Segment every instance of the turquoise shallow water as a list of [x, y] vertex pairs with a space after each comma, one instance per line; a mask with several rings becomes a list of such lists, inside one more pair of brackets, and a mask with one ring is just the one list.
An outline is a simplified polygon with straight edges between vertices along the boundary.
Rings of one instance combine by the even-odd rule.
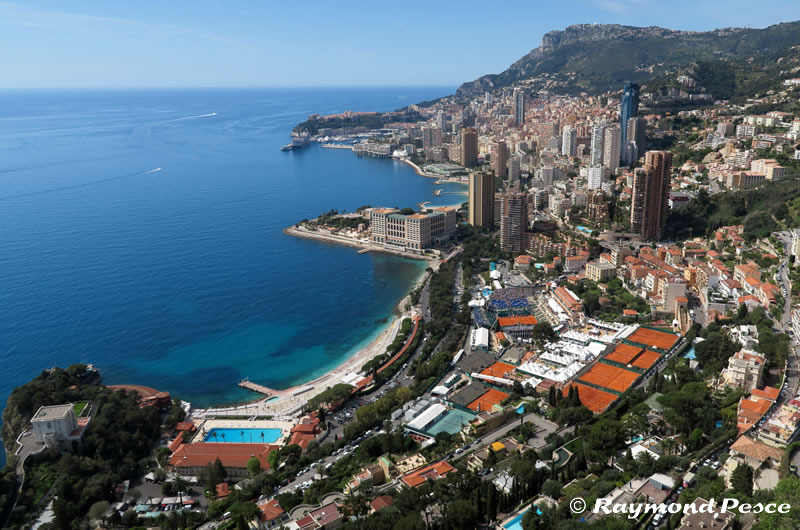
[[406, 207], [428, 199], [435, 205], [464, 201], [464, 195], [432, 195], [436, 188], [463, 192], [462, 185], [438, 185], [399, 162], [356, 157], [349, 151], [323, 149], [316, 145], [299, 152], [281, 153], [292, 126], [313, 112], [327, 113], [348, 110], [387, 110], [450, 93], [450, 88], [256, 90], [101, 92], [0, 92], [0, 324], [1, 400], [15, 387], [50, 366], [92, 361], [100, 370], [106, 382], [140, 384], [166, 390], [200, 405], [227, 403], [253, 396], [235, 385], [243, 377], [278, 389], [306, 381], [334, 366], [380, 333], [380, 324], [423, 271], [425, 263], [284, 236], [282, 228], [333, 208], [351, 211], [364, 204]]

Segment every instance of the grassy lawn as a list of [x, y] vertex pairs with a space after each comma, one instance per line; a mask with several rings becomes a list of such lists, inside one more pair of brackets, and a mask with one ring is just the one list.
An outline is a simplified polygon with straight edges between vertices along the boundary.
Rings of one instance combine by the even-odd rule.
[[75, 416], [79, 418], [81, 414], [86, 407], [88, 403], [86, 402], [76, 402], [73, 406]]
[[583, 448], [583, 441], [581, 437], [579, 437], [565, 444], [564, 448], [574, 454]]

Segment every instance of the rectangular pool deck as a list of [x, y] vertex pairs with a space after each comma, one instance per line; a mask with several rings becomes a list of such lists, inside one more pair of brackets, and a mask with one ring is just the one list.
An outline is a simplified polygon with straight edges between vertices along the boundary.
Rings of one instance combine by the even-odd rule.
[[[263, 442], [271, 444], [282, 444], [289, 438], [291, 430], [295, 424], [291, 422], [272, 420], [257, 420], [227, 419], [220, 418], [216, 419], [207, 419], [198, 426], [197, 433], [190, 443], [262, 443], [261, 432], [264, 432]], [[217, 432], [218, 436], [213, 436], [213, 432]], [[224, 432], [225, 437], [221, 437]]]

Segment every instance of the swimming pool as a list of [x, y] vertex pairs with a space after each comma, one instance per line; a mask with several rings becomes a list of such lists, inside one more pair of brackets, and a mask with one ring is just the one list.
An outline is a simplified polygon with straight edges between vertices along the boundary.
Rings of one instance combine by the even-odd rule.
[[504, 526], [505, 529], [510, 530], [522, 530], [522, 521], [525, 511], [517, 516]]
[[[503, 526], [507, 530], [522, 530], [522, 520], [524, 516], [530, 508], [525, 510]], [[539, 507], [537, 505], [536, 510], [537, 515], [541, 515], [542, 513]]]
[[692, 346], [681, 356], [684, 358], [691, 360], [695, 360], [696, 358], [695, 348], [696, 347]]
[[281, 437], [282, 431], [278, 428], [268, 428], [264, 429], [254, 428], [211, 428], [203, 439], [204, 442], [217, 443], [274, 443]]

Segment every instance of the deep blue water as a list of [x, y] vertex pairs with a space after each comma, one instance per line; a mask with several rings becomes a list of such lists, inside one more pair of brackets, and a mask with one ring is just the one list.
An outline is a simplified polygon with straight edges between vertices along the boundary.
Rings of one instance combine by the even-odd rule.
[[462, 201], [462, 195], [431, 195], [438, 186], [399, 162], [356, 157], [350, 151], [321, 149], [317, 144], [301, 152], [281, 153], [292, 126], [314, 112], [328, 113], [349, 110], [389, 110], [452, 92], [450, 88], [204, 90], [184, 91], [0, 92], [0, 365], [0, 398], [4, 402], [11, 390], [48, 367], [79, 362], [95, 363], [107, 383], [143, 384], [168, 391], [202, 406], [253, 397], [235, 385], [243, 376], [276, 388], [302, 382], [330, 368], [381, 331], [375, 320], [387, 317], [424, 268], [424, 263], [289, 237], [280, 232], [284, 227], [332, 208], [352, 210], [363, 204], [412, 207], [424, 199], [440, 205]]

